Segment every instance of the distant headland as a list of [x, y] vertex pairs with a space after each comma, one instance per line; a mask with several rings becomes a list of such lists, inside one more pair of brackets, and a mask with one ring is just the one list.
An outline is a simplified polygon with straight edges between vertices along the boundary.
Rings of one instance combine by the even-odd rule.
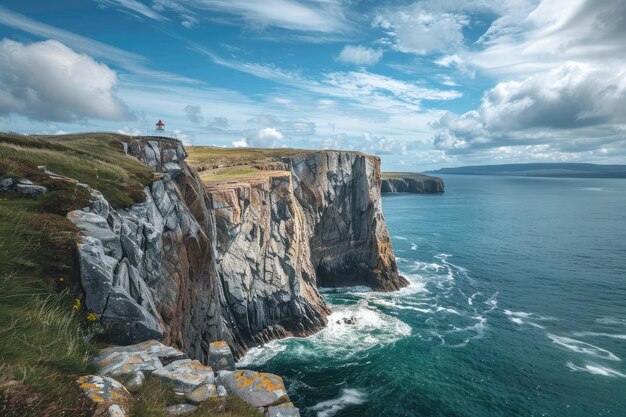
[[514, 164], [471, 166], [467, 166], [451, 168], [444, 168], [433, 171], [428, 171], [428, 173], [441, 174], [466, 175], [486, 175], [509, 176], [548, 177], [577, 178], [626, 178], [626, 165], [603, 165], [584, 163], [529, 163], [527, 164]]

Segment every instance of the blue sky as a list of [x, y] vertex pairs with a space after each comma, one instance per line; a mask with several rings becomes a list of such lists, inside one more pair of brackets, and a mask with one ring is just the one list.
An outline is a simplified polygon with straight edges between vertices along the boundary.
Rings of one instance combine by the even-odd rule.
[[187, 144], [201, 145], [351, 149], [381, 156], [385, 170], [417, 171], [447, 166], [520, 162], [573, 161], [626, 164], [626, 3], [621, 0], [461, 0], [389, 1], [359, 0], [94, 0], [41, 2], [4, 0], [0, 9], [0, 130], [49, 134], [101, 130], [143, 135], [159, 118]]

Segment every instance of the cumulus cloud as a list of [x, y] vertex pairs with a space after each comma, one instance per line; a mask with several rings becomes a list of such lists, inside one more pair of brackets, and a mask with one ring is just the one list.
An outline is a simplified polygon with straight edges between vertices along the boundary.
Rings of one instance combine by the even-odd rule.
[[203, 122], [204, 120], [201, 109], [201, 106], [197, 105], [186, 105], [184, 109], [185, 114], [190, 121], [195, 124], [199, 124]]
[[246, 138], [242, 138], [240, 139], [232, 142], [232, 145], [237, 148], [242, 147], [249, 147], [248, 143]]
[[279, 130], [275, 128], [271, 127], [267, 127], [249, 132], [246, 137], [242, 139], [248, 146], [261, 147], [278, 147], [284, 145], [285, 134]]
[[514, 76], [527, 75], [546, 71], [567, 61], [572, 60], [619, 68], [623, 67], [626, 55], [626, 3], [621, 0], [606, 0], [601, 2], [590, 0], [543, 0], [531, 8], [512, 9], [504, 12], [481, 38], [479, 42], [484, 48], [471, 54], [471, 63], [495, 75]]
[[[449, 113], [433, 126], [439, 130], [434, 137], [436, 147], [454, 152], [466, 152], [480, 148], [487, 148], [499, 146], [536, 145], [562, 142], [566, 144], [582, 136], [588, 140], [594, 140], [593, 147], [602, 147], [595, 139], [601, 136], [606, 144], [615, 141], [626, 118], [626, 70], [615, 72], [583, 63], [568, 62], [546, 73], [529, 77], [521, 81], [501, 82], [484, 94], [481, 104], [478, 108], [458, 116]], [[575, 135], [574, 130], [582, 130]]]
[[131, 120], [135, 117], [130, 113], [126, 105], [117, 97], [116, 92], [118, 82], [116, 73], [106, 65], [98, 62], [88, 55], [75, 52], [60, 42], [52, 40], [28, 44], [5, 39], [0, 42], [0, 112], [21, 114], [33, 119], [67, 122], [90, 118], [113, 120]]
[[360, 66], [366, 66], [373, 65], [379, 62], [383, 55], [383, 51], [380, 49], [373, 49], [365, 46], [359, 45], [356, 46], [346, 45], [338, 56], [339, 61], [346, 64], [352, 64]]

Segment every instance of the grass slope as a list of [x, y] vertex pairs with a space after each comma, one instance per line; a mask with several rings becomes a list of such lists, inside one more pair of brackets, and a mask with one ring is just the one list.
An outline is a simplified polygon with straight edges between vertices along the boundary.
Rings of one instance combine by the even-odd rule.
[[27, 179], [48, 188], [49, 192], [35, 198], [27, 198], [14, 193], [0, 195], [0, 416], [41, 417], [63, 415], [90, 416], [90, 406], [81, 401], [75, 379], [78, 374], [88, 373], [90, 369], [86, 359], [92, 348], [82, 340], [88, 327], [85, 317], [87, 312], [73, 310], [74, 298], [70, 294], [79, 293], [79, 277], [75, 248], [78, 231], [65, 217], [66, 212], [88, 205], [88, 195], [68, 181], [51, 180], [38, 166], [44, 165], [51, 171], [88, 184], [101, 191], [112, 204], [119, 207], [143, 200], [143, 187], [153, 179], [152, 170], [124, 154], [120, 142], [129, 138], [113, 134], [91, 134], [48, 137], [42, 136], [25, 136], [0, 133], [0, 178]]

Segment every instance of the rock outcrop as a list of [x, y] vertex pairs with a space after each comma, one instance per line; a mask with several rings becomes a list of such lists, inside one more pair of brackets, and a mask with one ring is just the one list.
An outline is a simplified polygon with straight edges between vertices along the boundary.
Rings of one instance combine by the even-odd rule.
[[384, 173], [382, 183], [381, 189], [383, 193], [415, 193], [419, 194], [442, 193], [445, 191], [443, 179], [422, 174], [408, 173]]
[[398, 274], [380, 203], [380, 161], [376, 158], [352, 152], [305, 152], [275, 161], [268, 172], [258, 181], [236, 182], [220, 187], [205, 187], [196, 171], [185, 163], [186, 151], [178, 141], [159, 138], [129, 138], [123, 145], [126, 154], [156, 169], [158, 179], [145, 189], [146, 202], [115, 211], [99, 192], [81, 184], [93, 198], [88, 207], [68, 213], [68, 217], [82, 232], [78, 250], [86, 308], [97, 315], [111, 343], [128, 344], [154, 338], [178, 347], [190, 357], [205, 364], [209, 362], [211, 341], [224, 339], [238, 357], [250, 347], [271, 339], [292, 335], [308, 335], [322, 328], [329, 312], [316, 287], [323, 286], [368, 285], [376, 290], [391, 291], [406, 285], [407, 281]]
[[[238, 397], [251, 407], [265, 412], [267, 416], [282, 416], [299, 417], [299, 411], [290, 401], [282, 378], [276, 375], [248, 370], [235, 370], [234, 366], [227, 369], [223, 369], [216, 375], [212, 367], [203, 365], [186, 357], [183, 352], [154, 340], [150, 340], [136, 345], [111, 347], [101, 350], [98, 356], [93, 359], [94, 364], [100, 368], [99, 375], [89, 375], [80, 377], [77, 382], [84, 395], [95, 403], [97, 417], [129, 416], [133, 406], [132, 392], [140, 390], [145, 378], [158, 378], [161, 384], [174, 392], [177, 403], [167, 405], [166, 410], [169, 415], [184, 415], [194, 412], [201, 403], [211, 402], [224, 405], [228, 394]], [[226, 343], [222, 341], [218, 342], [222, 356], [233, 357]], [[180, 358], [172, 362], [167, 363], [170, 358]]]

